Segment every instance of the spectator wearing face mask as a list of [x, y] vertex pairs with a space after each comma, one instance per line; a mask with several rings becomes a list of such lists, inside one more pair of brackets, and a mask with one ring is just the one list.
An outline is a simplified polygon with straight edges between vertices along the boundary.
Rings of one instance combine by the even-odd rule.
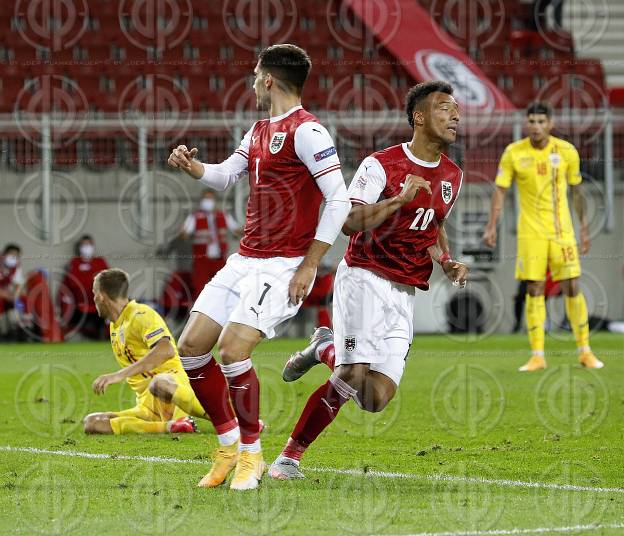
[[198, 209], [186, 218], [181, 233], [182, 239], [192, 239], [192, 254], [193, 258], [192, 273], [193, 296], [195, 300], [206, 283], [225, 265], [228, 252], [227, 235], [228, 230], [240, 236], [240, 230], [234, 219], [217, 208], [215, 194], [210, 190], [205, 190]]
[[15, 244], [6, 245], [0, 258], [0, 313], [4, 313], [14, 308], [16, 301], [25, 282], [20, 262], [21, 254], [21, 248]]
[[104, 323], [97, 313], [93, 298], [92, 287], [94, 278], [97, 273], [110, 267], [102, 256], [95, 256], [95, 246], [93, 236], [84, 234], [75, 245], [75, 255], [71, 259], [67, 266], [64, 279], [59, 292], [59, 298], [61, 303], [62, 317], [68, 330], [77, 329], [86, 337], [92, 339], [101, 339], [105, 337]]

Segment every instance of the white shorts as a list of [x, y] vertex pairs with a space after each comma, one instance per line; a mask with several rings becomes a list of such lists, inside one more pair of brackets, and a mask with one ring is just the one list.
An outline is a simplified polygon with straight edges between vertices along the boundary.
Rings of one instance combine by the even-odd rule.
[[369, 363], [370, 369], [386, 375], [398, 386], [403, 373], [408, 352], [413, 336], [413, 317], [415, 298], [415, 287], [395, 283], [379, 276], [368, 270], [356, 267], [349, 267], [343, 259], [338, 268], [334, 285], [333, 317], [336, 366], [344, 364]]
[[301, 305], [292, 305], [289, 301], [288, 287], [291, 279], [304, 257], [288, 258], [284, 257], [262, 258], [245, 257], [237, 253], [229, 257], [225, 265], [204, 288], [198, 297], [192, 309], [209, 317], [222, 326], [229, 321], [244, 324], [259, 330], [269, 339], [275, 336], [275, 329], [279, 324], [295, 315]]

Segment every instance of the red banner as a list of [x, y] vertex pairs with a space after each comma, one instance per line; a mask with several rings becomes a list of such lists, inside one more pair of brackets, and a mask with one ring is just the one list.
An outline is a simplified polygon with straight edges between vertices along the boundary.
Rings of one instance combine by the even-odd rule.
[[454, 95], [460, 105], [474, 112], [485, 112], [497, 109], [514, 109], [513, 105], [508, 99], [488, 78], [472, 60], [415, 0], [387, 0], [381, 3], [384, 9], [380, 9], [379, 3], [368, 0], [343, 0], [348, 4], [355, 14], [382, 45], [401, 62], [405, 69], [418, 81], [443, 80], [450, 83], [454, 88]]

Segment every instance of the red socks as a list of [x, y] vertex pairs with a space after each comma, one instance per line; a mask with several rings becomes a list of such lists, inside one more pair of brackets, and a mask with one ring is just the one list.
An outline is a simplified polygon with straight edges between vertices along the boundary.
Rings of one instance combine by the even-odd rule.
[[236, 417], [229, 398], [228, 385], [220, 366], [210, 353], [204, 355], [195, 357], [181, 357], [182, 362], [196, 396], [204, 410], [212, 422], [217, 434], [223, 434], [237, 427]]
[[309, 398], [289, 440], [281, 455], [292, 459], [299, 460], [306, 449], [335, 418], [343, 404], [356, 394], [355, 390], [333, 373], [329, 380], [315, 391]]
[[334, 370], [335, 356], [335, 347], [333, 343], [329, 343], [326, 347], [322, 349], [318, 352], [318, 356], [321, 362], [327, 365], [332, 371]]
[[229, 392], [233, 407], [237, 417], [241, 436], [241, 444], [251, 444], [256, 442], [259, 438], [260, 429], [259, 422], [259, 406], [260, 388], [258, 379], [250, 358], [239, 362], [221, 366], [221, 367], [229, 385]]

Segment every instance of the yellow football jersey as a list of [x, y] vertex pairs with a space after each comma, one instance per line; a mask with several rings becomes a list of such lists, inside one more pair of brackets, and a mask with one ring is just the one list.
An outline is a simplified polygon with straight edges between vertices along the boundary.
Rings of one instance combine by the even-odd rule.
[[501, 158], [495, 184], [506, 188], [510, 187], [514, 178], [517, 183], [520, 200], [520, 212], [518, 222], [518, 238], [529, 237], [537, 237], [551, 239], [566, 239], [575, 236], [567, 198], [567, 186], [581, 184], [580, 161], [578, 153], [574, 146], [565, 140], [550, 136], [548, 144], [542, 149], [536, 149], [531, 144], [528, 137], [507, 146]]
[[126, 367], [139, 360], [146, 355], [153, 346], [164, 337], [168, 337], [175, 350], [175, 355], [156, 368], [149, 372], [129, 377], [127, 381], [131, 388], [138, 393], [142, 393], [147, 388], [152, 377], [160, 373], [175, 372], [185, 375], [179, 356], [175, 342], [165, 322], [159, 314], [150, 307], [132, 300], [125, 307], [116, 322], [112, 322], [110, 326], [110, 335], [113, 351], [118, 362], [121, 367]]

